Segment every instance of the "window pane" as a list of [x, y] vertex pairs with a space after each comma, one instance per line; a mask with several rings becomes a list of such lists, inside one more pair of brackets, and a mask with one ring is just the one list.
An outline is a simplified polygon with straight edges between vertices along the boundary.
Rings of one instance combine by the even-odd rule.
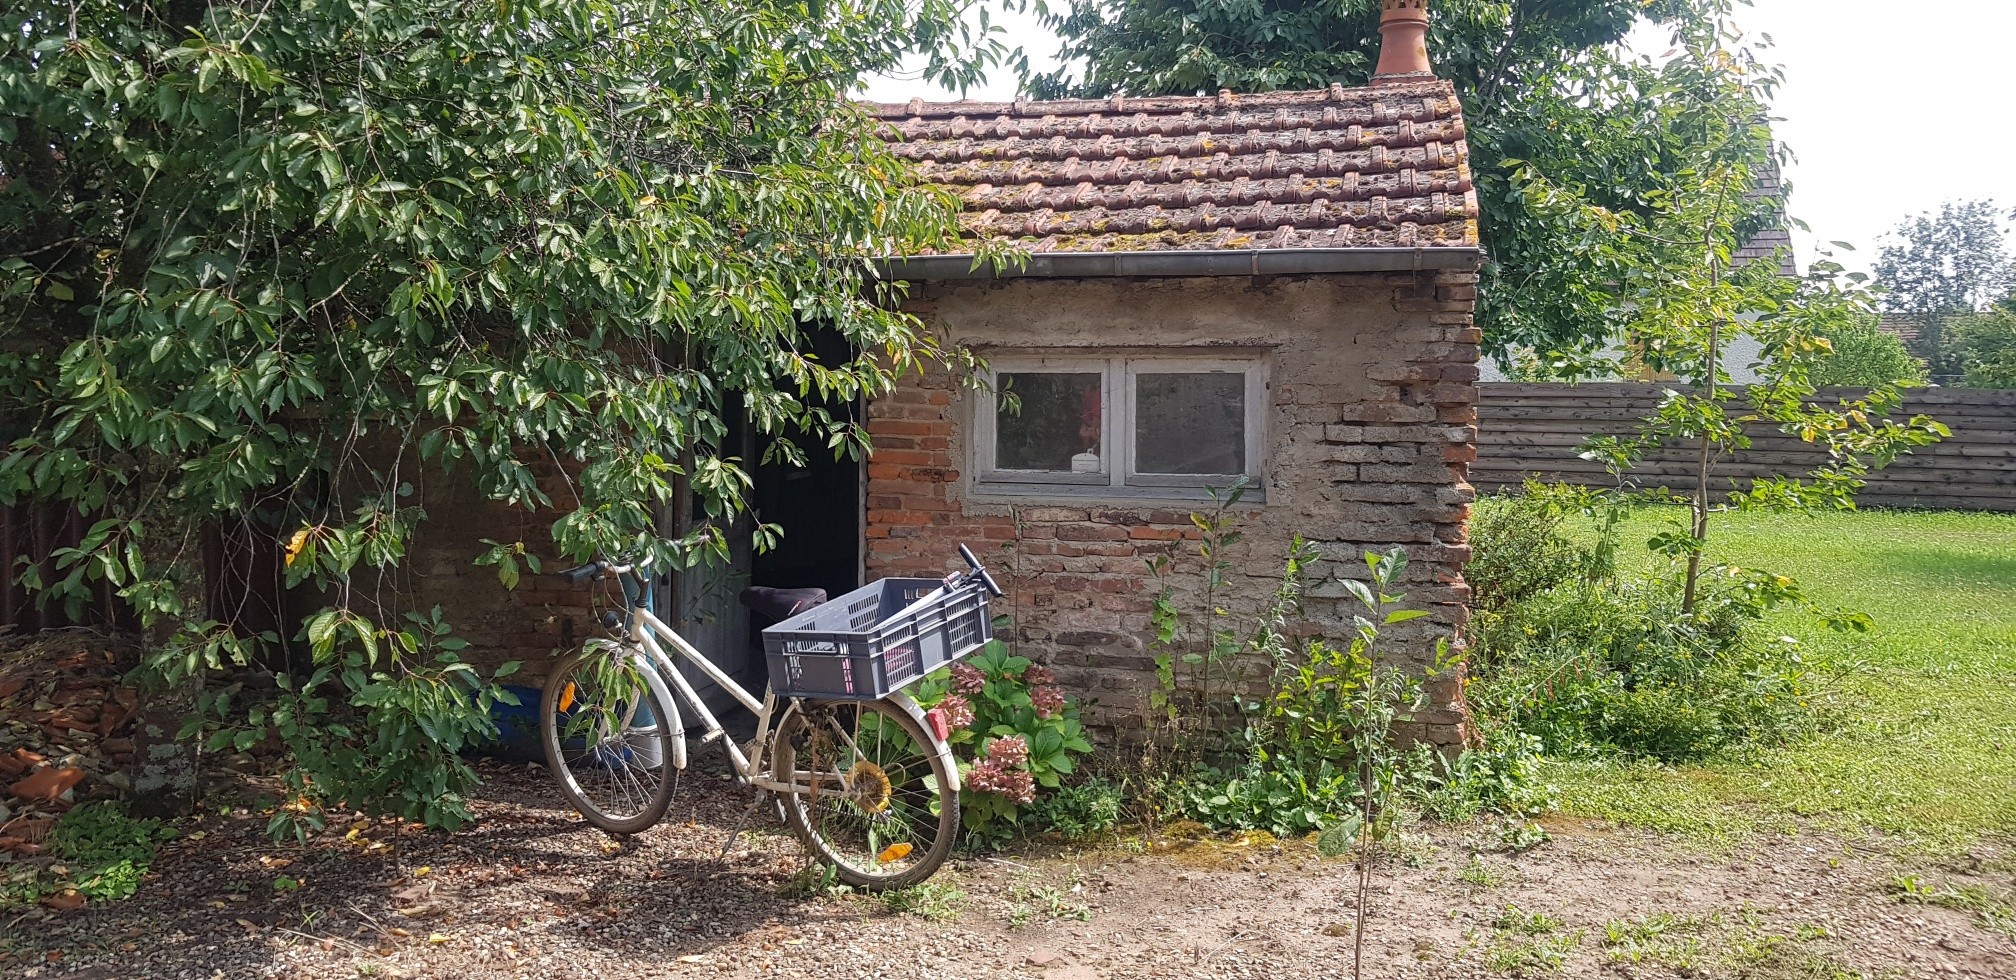
[[1139, 374], [1136, 379], [1136, 472], [1151, 474], [1238, 474], [1246, 472], [1245, 443], [1245, 375], [1231, 372]]
[[1019, 397], [1020, 413], [1009, 411], [1005, 396], [997, 414], [996, 465], [998, 469], [1061, 472], [1099, 472], [1102, 424], [1101, 373], [1004, 372], [998, 377], [1005, 391]]

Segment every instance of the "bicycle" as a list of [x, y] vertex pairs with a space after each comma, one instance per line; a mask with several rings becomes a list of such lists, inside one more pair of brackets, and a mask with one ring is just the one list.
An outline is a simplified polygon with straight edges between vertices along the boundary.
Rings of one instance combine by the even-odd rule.
[[[619, 639], [593, 639], [555, 665], [542, 691], [540, 721], [546, 757], [566, 796], [590, 823], [614, 834], [638, 833], [662, 819], [688, 757], [681, 705], [706, 728], [699, 744], [722, 741], [736, 782], [779, 797], [786, 822], [809, 850], [849, 885], [875, 890], [909, 887], [928, 878], [947, 858], [959, 830], [959, 774], [946, 739], [950, 732], [942, 712], [922, 710], [900, 687], [877, 698], [780, 696], [774, 679], [758, 700], [655, 615], [650, 578], [637, 565], [600, 560], [558, 573], [575, 584], [615, 577], [622, 589], [627, 615], [604, 624], [625, 630]], [[985, 598], [1003, 593], [969, 548], [961, 547], [968, 569], [922, 585], [940, 587], [908, 604], [907, 615], [956, 594], [985, 622]], [[737, 744], [678, 669], [672, 654], [696, 668], [756, 715], [756, 732], [746, 747]], [[885, 580], [841, 598], [848, 599], [887, 583], [913, 580]], [[946, 654], [942, 666], [978, 645]]]

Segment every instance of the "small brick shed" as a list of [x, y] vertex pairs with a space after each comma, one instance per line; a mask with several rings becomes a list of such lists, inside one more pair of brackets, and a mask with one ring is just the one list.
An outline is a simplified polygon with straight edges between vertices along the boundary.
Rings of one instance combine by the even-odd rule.
[[[668, 618], [739, 680], [760, 690], [764, 666], [734, 592], [742, 583], [823, 587], [835, 594], [877, 577], [938, 573], [956, 566], [956, 545], [974, 545], [1007, 587], [1008, 638], [1090, 702], [1088, 722], [1122, 742], [1144, 731], [1154, 679], [1149, 612], [1158, 587], [1149, 560], [1194, 549], [1191, 513], [1210, 508], [1209, 491], [1243, 478], [1251, 488], [1233, 513], [1243, 535], [1220, 606], [1255, 613], [1271, 595], [1296, 534], [1321, 549], [1305, 611], [1317, 629], [1345, 638], [1354, 612], [1339, 576], [1365, 577], [1364, 553], [1400, 546], [1408, 553], [1407, 603], [1431, 614], [1388, 631], [1386, 656], [1425, 665], [1439, 637], [1460, 640], [1469, 592], [1462, 579], [1476, 434], [1478, 216], [1459, 101], [1427, 68], [1423, 0], [1384, 0], [1386, 41], [1372, 86], [1238, 96], [869, 105], [896, 152], [964, 201], [966, 236], [1014, 244], [1027, 261], [998, 271], [975, 271], [969, 254], [891, 259], [886, 274], [910, 283], [907, 307], [948, 339], [983, 352], [989, 367], [980, 379], [927, 371], [865, 407], [875, 450], [864, 464], [811, 451], [809, 469], [765, 465], [755, 473], [754, 518], [783, 525], [782, 547], [756, 555], [741, 524], [730, 566], [674, 576], [665, 600]], [[526, 681], [537, 684], [551, 655], [597, 633], [591, 596], [542, 576], [508, 593], [472, 561], [477, 537], [539, 542], [551, 518], [450, 495], [415, 548], [412, 591], [442, 605], [483, 661], [524, 660]], [[1466, 737], [1460, 677], [1442, 676], [1410, 734], [1446, 746]], [[1192, 560], [1167, 577], [1180, 607], [1192, 610], [1203, 578]], [[746, 431], [738, 455], [761, 456]], [[541, 470], [562, 500], [561, 473]], [[670, 513], [667, 530], [677, 534], [688, 517]]]
[[[1380, 79], [1371, 87], [1235, 96], [872, 105], [897, 153], [964, 200], [968, 235], [1010, 241], [1029, 253], [1023, 267], [975, 273], [968, 256], [927, 256], [892, 263], [891, 274], [912, 282], [908, 308], [948, 338], [981, 351], [991, 368], [977, 387], [947, 372], [914, 377], [868, 408], [875, 449], [866, 471], [864, 572], [869, 579], [949, 569], [958, 542], [971, 542], [1001, 568], [1013, 640], [1095, 703], [1090, 720], [1122, 734], [1143, 727], [1154, 674], [1148, 614], [1158, 586], [1147, 560], [1189, 546], [1192, 513], [1209, 507], [1208, 487], [1251, 481], [1236, 517], [1245, 536], [1222, 605], [1255, 613], [1267, 603], [1294, 535], [1315, 541], [1322, 554], [1307, 612], [1330, 636], [1348, 637], [1353, 609], [1337, 576], [1365, 577], [1364, 552], [1406, 548], [1409, 603], [1432, 614], [1391, 631], [1392, 654], [1421, 664], [1439, 637], [1458, 637], [1466, 619], [1467, 466], [1474, 457], [1478, 333], [1472, 318], [1481, 253], [1461, 108], [1450, 85], [1418, 74]], [[1446, 745], [1462, 738], [1461, 684], [1445, 679], [1417, 734]], [[1170, 578], [1185, 608], [1203, 580], [1194, 562]]]

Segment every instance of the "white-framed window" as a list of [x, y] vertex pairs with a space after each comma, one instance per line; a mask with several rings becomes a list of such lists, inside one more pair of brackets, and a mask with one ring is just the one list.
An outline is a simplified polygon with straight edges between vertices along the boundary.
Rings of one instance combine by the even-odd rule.
[[1267, 380], [1264, 360], [1257, 356], [1192, 357], [1168, 354], [1125, 356], [1074, 355], [990, 356], [990, 379], [977, 399], [971, 439], [974, 483], [983, 492], [1083, 495], [1183, 496], [1208, 487], [1226, 487], [1243, 476], [1257, 486], [1260, 481]]

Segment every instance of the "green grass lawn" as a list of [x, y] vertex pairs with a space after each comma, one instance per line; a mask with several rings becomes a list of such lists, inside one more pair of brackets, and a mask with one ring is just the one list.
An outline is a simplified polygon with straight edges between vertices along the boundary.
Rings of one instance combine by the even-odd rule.
[[[1799, 640], [1815, 663], [1831, 667], [1860, 664], [1842, 690], [1845, 701], [1829, 733], [1803, 742], [1681, 767], [1598, 762], [1557, 764], [1549, 769], [1568, 811], [1666, 830], [1717, 837], [1793, 827], [1804, 821], [1849, 834], [1872, 830], [1900, 838], [1904, 846], [1956, 850], [1986, 836], [2016, 838], [2016, 515], [1934, 512], [1867, 511], [1810, 515], [1717, 514], [1710, 539], [1715, 559], [1791, 575], [1822, 605], [1846, 607], [1872, 616], [1876, 627], [1869, 634], [1835, 634], [1804, 616], [1783, 613], [1773, 627]], [[1655, 559], [1639, 545], [1648, 535], [1684, 518], [1677, 508], [1637, 514], [1627, 530], [1625, 554], [1649, 565]]]

